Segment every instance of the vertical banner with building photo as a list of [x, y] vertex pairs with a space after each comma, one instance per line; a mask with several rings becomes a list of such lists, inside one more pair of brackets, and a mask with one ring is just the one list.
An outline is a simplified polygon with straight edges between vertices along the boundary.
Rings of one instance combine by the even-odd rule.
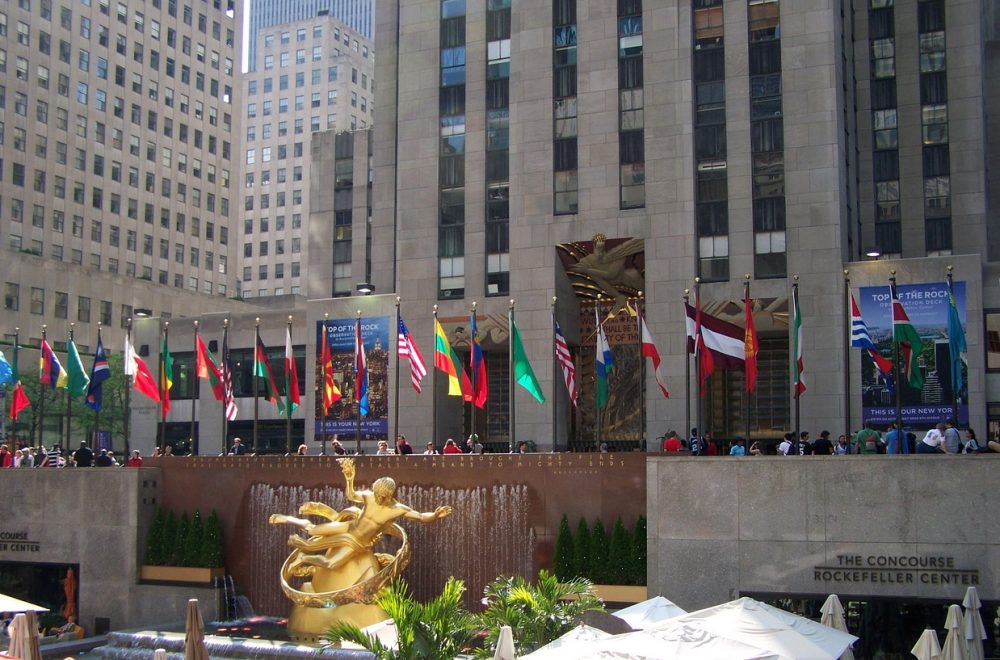
[[[923, 352], [918, 361], [925, 381], [922, 389], [915, 389], [900, 376], [903, 425], [921, 427], [938, 423], [954, 416], [951, 359], [948, 331], [949, 295], [947, 282], [897, 285], [900, 301], [913, 326], [923, 341]], [[880, 354], [890, 360], [893, 356], [893, 335], [890, 288], [886, 286], [861, 287], [858, 303], [871, 338]], [[867, 351], [861, 351], [862, 367], [862, 416], [878, 425], [886, 425], [894, 421], [896, 415], [892, 381], [884, 378]], [[963, 328], [967, 328], [966, 284], [958, 281], [954, 283], [955, 300]], [[966, 423], [968, 419], [967, 386], [959, 394], [958, 422]], [[964, 383], [968, 384], [967, 367], [963, 363]]]
[[[343, 434], [353, 436], [356, 430], [355, 380], [354, 365], [354, 335], [356, 318], [331, 319], [326, 324], [335, 381], [341, 390], [342, 398], [331, 406], [324, 429], [323, 418], [322, 389], [317, 387], [314, 394], [315, 424], [316, 441], [324, 440], [323, 435]], [[367, 440], [388, 439], [388, 351], [390, 318], [384, 317], [361, 317], [361, 332], [364, 342], [368, 371], [369, 414], [361, 419], [361, 433]], [[316, 325], [316, 360], [314, 366], [317, 384], [322, 382], [322, 366], [320, 362], [323, 321], [318, 321]]]

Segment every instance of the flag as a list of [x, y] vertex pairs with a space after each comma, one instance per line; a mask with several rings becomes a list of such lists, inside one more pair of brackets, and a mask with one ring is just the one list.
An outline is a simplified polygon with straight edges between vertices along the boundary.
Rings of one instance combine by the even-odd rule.
[[[450, 344], [444, 330], [439, 321], [435, 317], [435, 347], [434, 366], [448, 376], [448, 395], [455, 396], [464, 396], [465, 392], [471, 391], [471, 384], [461, 363]], [[461, 380], [458, 379], [461, 373]]]
[[224, 330], [223, 344], [221, 358], [221, 367], [223, 382], [223, 391], [224, 413], [228, 421], [232, 421], [236, 419], [238, 414], [238, 408], [233, 394], [232, 371], [229, 363], [228, 332], [228, 327]]
[[196, 374], [197, 378], [208, 379], [212, 388], [215, 397], [217, 401], [222, 401], [224, 396], [222, 376], [218, 361], [208, 348], [201, 335], [196, 335]]
[[2, 351], [0, 351], [0, 385], [16, 382], [13, 376], [13, 371], [10, 364], [7, 361]]
[[744, 352], [746, 387], [747, 392], [753, 392], [756, 385], [758, 369], [757, 368], [757, 355], [759, 351], [759, 344], [754, 324], [753, 317], [752, 302], [749, 296], [749, 285], [745, 289], [744, 306], [745, 318], [744, 341]]
[[608, 385], [608, 377], [614, 366], [612, 352], [603, 328], [602, 322], [595, 306], [595, 317], [597, 328], [595, 351], [595, 372], [597, 381], [596, 396], [597, 408], [604, 408], [609, 400]]
[[471, 401], [480, 409], [484, 408], [487, 397], [487, 375], [484, 357], [479, 340], [476, 314], [474, 312], [470, 317], [470, 333], [472, 343], [470, 353], [470, 370], [473, 386], [471, 394]]
[[851, 348], [866, 348], [871, 349], [875, 348], [874, 342], [872, 341], [865, 322], [860, 311], [852, 292], [851, 297]]
[[962, 368], [962, 355], [967, 349], [965, 334], [954, 295], [953, 291], [949, 286], [949, 301], [948, 322], [947, 326], [949, 343], [951, 367], [951, 381], [953, 394], [955, 398], [959, 397], [964, 386]]
[[137, 355], [134, 348], [128, 336], [126, 336], [125, 343], [125, 375], [134, 377], [133, 385], [135, 389], [149, 398], [153, 401], [158, 403], [160, 399], [159, 389], [156, 380], [152, 375], [144, 361]]
[[893, 329], [893, 339], [899, 348], [904, 376], [913, 389], [923, 389], [924, 379], [919, 367], [919, 357], [923, 351], [923, 342], [916, 330], [912, 325], [899, 299], [896, 287], [890, 284], [892, 307]]
[[254, 375], [259, 378], [263, 379], [264, 391], [265, 399], [277, 406], [279, 413], [283, 414], [283, 403], [278, 393], [277, 385], [274, 379], [270, 364], [266, 354], [266, 349], [258, 334], [256, 341], [254, 371]]
[[562, 370], [564, 382], [567, 389], [570, 401], [574, 407], [577, 405], [578, 392], [577, 386], [575, 365], [567, 343], [558, 323], [556, 321], [554, 330], [555, 338], [555, 352], [556, 360]]
[[355, 363], [354, 368], [356, 376], [355, 389], [355, 400], [358, 405], [358, 412], [359, 416], [367, 416], [369, 412], [368, 385], [368, 375], [366, 357], [361, 328], [361, 320], [357, 317], [355, 328]]
[[874, 362], [887, 389], [890, 395], [894, 396], [895, 392], [895, 384], [893, 374], [893, 366], [891, 361], [883, 356], [873, 347], [866, 349]]
[[807, 390], [806, 386], [802, 377], [804, 371], [803, 352], [803, 334], [801, 312], [798, 297], [798, 287], [793, 285], [792, 296], [793, 307], [792, 312], [793, 316], [792, 321], [792, 354], [793, 362], [792, 366], [793, 378], [793, 398], [797, 398]]
[[[162, 409], [162, 417], [165, 421], [168, 413], [171, 407], [170, 392], [173, 382], [172, 378], [173, 374], [173, 360], [169, 350], [166, 333], [165, 331], [161, 341], [161, 352], [162, 366], [160, 382], [160, 398]], [[202, 342], [200, 336], [197, 337], [198, 342]]]
[[518, 329], [512, 315], [509, 316], [512, 347], [514, 377], [516, 382], [529, 392], [539, 404], [544, 404], [545, 398], [524, 350]]
[[67, 354], [67, 390], [71, 396], [81, 396], [85, 394], [89, 386], [90, 379], [86, 372], [74, 341], [71, 338], [68, 343]]
[[686, 331], [688, 339], [688, 352], [695, 354], [700, 366], [701, 382], [701, 396], [705, 395], [705, 383], [718, 367], [724, 370], [742, 368], [745, 363], [746, 349], [744, 328], [703, 312], [700, 306], [700, 299], [696, 294], [696, 307], [686, 304]]
[[290, 418], [292, 412], [301, 404], [298, 380], [297, 367], [290, 334], [290, 325], [286, 327], [286, 339], [284, 365], [285, 371], [286, 412]]
[[413, 340], [411, 335], [407, 327], [400, 316], [398, 322], [398, 344], [397, 349], [399, 358], [403, 358], [408, 359], [410, 363], [411, 381], [413, 387], [417, 393], [421, 393], [421, 381], [427, 374], [426, 367], [421, 354]]
[[95, 411], [100, 412], [102, 408], [102, 383], [110, 377], [110, 370], [108, 361], [103, 348], [102, 339], [99, 331], [97, 346], [91, 371], [89, 384], [86, 393], [85, 404]]
[[325, 321], [322, 327], [321, 346], [320, 357], [323, 388], [322, 393], [322, 404], [324, 417], [328, 414], [330, 407], [342, 397], [341, 393], [334, 379], [332, 356], [329, 344], [328, 329]]
[[19, 414], [22, 410], [31, 404], [25, 393], [19, 377], [18, 360], [19, 349], [15, 334], [15, 340], [12, 358], [10, 365], [11, 373], [11, 382], [16, 383], [15, 387], [11, 395], [11, 401], [10, 416], [13, 421], [17, 421]]
[[41, 354], [40, 361], [40, 383], [44, 385], [48, 385], [53, 388], [66, 388], [68, 383], [68, 375], [59, 362], [57, 357], [46, 340], [42, 338], [40, 349]]
[[641, 353], [643, 357], [651, 360], [653, 364], [655, 379], [661, 391], [665, 397], [669, 398], [669, 393], [664, 382], [660, 369], [661, 359], [645, 321], [644, 317], [639, 316], [641, 327]]

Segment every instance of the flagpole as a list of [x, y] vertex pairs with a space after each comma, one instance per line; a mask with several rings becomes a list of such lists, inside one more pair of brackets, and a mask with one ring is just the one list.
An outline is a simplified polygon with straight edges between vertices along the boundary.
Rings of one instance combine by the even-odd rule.
[[[958, 369], [961, 369], [960, 356], [951, 355], [949, 350], [950, 364], [951, 383], [953, 414], [956, 429], [960, 420], [959, 401], [960, 403], [960, 394], [956, 385], [956, 381], [954, 374], [956, 359], [960, 360]], [[954, 298], [953, 265], [947, 265], [947, 279], [949, 294], [949, 306]], [[949, 326], [949, 349], [951, 349], [952, 341], [950, 323]], [[948, 313], [951, 314], [950, 308]]]
[[[470, 328], [470, 365], [472, 389], [472, 399], [470, 402], [471, 413], [470, 424], [471, 426], [470, 435], [477, 435], [476, 420], [476, 400], [478, 396], [478, 387], [475, 360], [475, 346], [476, 338], [472, 333], [473, 328]], [[478, 303], [474, 300], [471, 304], [471, 315], [473, 320], [473, 324], [477, 331], [478, 320], [476, 309]]]
[[[221, 448], [222, 455], [226, 455], [228, 448], [228, 400], [229, 396], [228, 392], [227, 375], [230, 368], [228, 350], [228, 330], [229, 318], [223, 319], [224, 332], [221, 356], [223, 370], [222, 372], [223, 406], [222, 425]], [[232, 375], [229, 372], [229, 383], [232, 379]]]
[[[696, 379], [698, 384], [699, 394], [696, 403], [696, 428], [703, 438], [705, 431], [703, 427], [703, 405], [704, 392], [700, 354], [700, 350], [705, 350], [704, 346], [700, 344], [700, 338], [701, 328], [696, 328], [696, 335], [694, 339], [695, 345], [695, 361]], [[696, 277], [694, 289], [696, 305], [697, 310], [701, 310], [700, 301], [700, 277]]]
[[[14, 369], [17, 373], [15, 375], [14, 390], [16, 391], [19, 383], [20, 373], [19, 348], [19, 327], [15, 327], [13, 351], [14, 362], [13, 365]], [[14, 433], [16, 432], [17, 421], [12, 417], [11, 432]], [[11, 404], [12, 407], [8, 410], [13, 410], [13, 400]]]
[[[595, 339], [595, 351], [594, 355], [595, 363], [595, 393], [594, 404], [595, 416], [594, 431], [595, 451], [599, 451], [600, 441], [601, 418], [598, 391], [599, 386], [597, 382], [599, 378], [597, 371], [598, 354], [602, 349], [597, 339]], [[599, 293], [595, 305], [595, 331], [598, 337], [601, 330], [602, 321], [601, 316], [600, 304], [602, 297]]]
[[[45, 393], [45, 387], [44, 376], [39, 378], [39, 388], [40, 392], [39, 401], [39, 414], [38, 418], [39, 438], [39, 445], [44, 446], [43, 424], [45, 417], [44, 411]], [[47, 324], [42, 324], [42, 341], [47, 342]], [[69, 447], [67, 445], [67, 451], [69, 451]]]
[[[400, 296], [396, 296], [395, 304], [396, 320], [397, 345], [395, 353], [395, 372], [394, 385], [395, 389], [394, 404], [394, 414], [393, 425], [396, 435], [399, 435], [399, 406], [400, 384], [400, 373], [399, 344], [398, 339], [401, 315], [400, 314], [400, 304], [401, 300]], [[432, 437], [432, 441], [436, 446], [437, 439]]]
[[258, 431], [259, 409], [259, 379], [256, 373], [256, 369], [257, 357], [256, 353], [260, 342], [259, 328], [260, 318], [256, 316], [255, 321], [254, 359], [253, 374], [253, 387], [254, 409], [252, 444], [253, 454], [258, 452]]
[[[797, 351], [802, 349], [798, 345], [797, 338], [794, 343], [796, 350], [796, 354], [792, 356], [792, 362], [794, 374], [793, 379], [794, 414], [795, 424], [795, 439], [798, 447], [801, 439], [800, 420], [800, 395], [798, 391], [798, 386], [800, 375], [798, 371], [798, 358]], [[793, 303], [797, 310], [798, 298], [798, 275], [793, 275]], [[797, 330], [793, 322], [791, 332], [796, 334]]]
[[899, 344], [896, 338], [895, 327], [895, 300], [897, 299], [896, 278], [896, 272], [894, 269], [890, 271], [891, 304], [892, 306], [891, 311], [893, 342], [893, 375], [895, 382], [895, 417], [897, 433], [897, 450], [901, 452], [901, 446], [900, 439], [906, 437], [903, 435], [902, 424], [901, 400], [902, 382], [900, 378], [899, 361]]
[[[437, 445], [438, 441], [437, 397], [437, 370], [436, 365], [432, 370], [431, 396], [432, 396], [432, 439]], [[433, 310], [435, 341], [435, 362], [437, 349], [436, 345], [437, 341], [436, 329], [438, 318], [438, 304], [433, 304]], [[399, 432], [397, 427], [397, 437]]]
[[[292, 454], [292, 408], [290, 396], [292, 387], [290, 371], [290, 365], [286, 364], [285, 367], [286, 372], [285, 376], [286, 384], [285, 400], [286, 424], [286, 454]], [[288, 337], [290, 337], [292, 322], [292, 315], [288, 315], [287, 328]], [[289, 358], [294, 361], [294, 352]], [[288, 355], [285, 360], [289, 359]]]
[[[196, 433], [196, 411], [198, 399], [200, 398], [200, 379], [195, 372], [194, 385], [194, 390], [192, 400], [190, 432], [190, 445], [189, 449], [192, 455], [199, 455], [199, 440]], [[199, 320], [194, 320], [194, 353], [197, 357], [198, 351]], [[165, 414], [164, 416], [164, 425], [165, 423]]]
[[[685, 385], [685, 419], [684, 434], [690, 433], [691, 401], [690, 372], [691, 356], [691, 351], [687, 349], [687, 342], [685, 342], [685, 375], [684, 379]], [[685, 317], [685, 327], [687, 322], [687, 311], [689, 304], [690, 296], [690, 289], [685, 288], [682, 298], [684, 303]], [[659, 446], [656, 451], [660, 451]], [[685, 336], [686, 334], [686, 326], [685, 328]]]
[[[165, 415], [161, 414], [161, 419], [158, 425], [158, 441], [157, 443], [160, 448], [161, 452], [165, 450]], [[165, 361], [165, 356], [162, 346], [159, 352], [158, 369], [158, 381], [160, 387], [164, 384]], [[168, 341], [168, 331], [169, 321], [164, 321], [163, 334], [163, 342], [165, 346]]]
[[[66, 442], [67, 446], [71, 446], [71, 432], [72, 416], [71, 411], [72, 405], [71, 396], [68, 386], [66, 392], [67, 416]], [[69, 339], [70, 344], [72, 344], [74, 340], [75, 330], [75, 322], [70, 322]], [[69, 367], [69, 361], [70, 357], [67, 349], [67, 370]]]
[[[95, 433], [99, 428], [100, 410], [95, 408], [94, 413], [94, 423], [93, 432]], [[98, 346], [102, 346], [101, 337], [101, 324], [98, 320], [97, 327]], [[126, 452], [126, 459], [130, 455]], [[113, 436], [112, 438], [112, 446], [113, 444]], [[96, 360], [96, 353], [95, 358]]]
[[509, 360], [508, 377], [509, 399], [509, 425], [510, 453], [515, 453], [515, 436], [516, 420], [514, 378], [513, 324], [513, 319], [515, 300], [510, 298], [508, 314], [508, 336]]
[[[132, 369], [132, 365], [124, 365], [125, 372], [125, 390], [124, 421], [123, 426], [125, 441], [126, 453], [130, 455], [130, 409], [131, 391], [132, 383], [128, 372]], [[126, 345], [131, 346], [132, 317], [127, 318], [126, 335]], [[126, 355], [125, 359], [132, 359], [131, 355]]]
[[[321, 430], [321, 455], [326, 455], [328, 436], [327, 426], [328, 416], [328, 410], [326, 404], [326, 364], [322, 357], [321, 358], [321, 383], [320, 387], [321, 397], [322, 423]], [[324, 319], [321, 332], [321, 349], [327, 347], [325, 351], [321, 350], [321, 356], [329, 353], [328, 344], [328, 321], [329, 313], [324, 313]], [[398, 301], [397, 303], [397, 317], [398, 315]], [[397, 379], [397, 391], [398, 389], [398, 377]], [[397, 370], [398, 368], [398, 357], [397, 359]]]
[[[744, 372], [746, 382], [744, 388], [746, 400], [745, 415], [745, 445], [748, 456], [749, 454], [749, 449], [752, 443], [750, 438], [751, 426], [750, 416], [751, 396], [749, 374], [746, 370], [746, 364], [750, 357], [745, 355]], [[745, 287], [744, 298], [747, 305], [751, 304], [750, 291], [750, 286], [751, 274], [745, 274]], [[744, 310], [746, 314], [752, 315], [752, 306], [750, 310]], [[754, 361], [756, 358], [756, 354], [754, 354]], [[752, 348], [756, 350], [756, 345]]]
[[636, 302], [636, 316], [637, 344], [639, 360], [640, 378], [639, 377], [640, 411], [640, 428], [639, 432], [638, 445], [641, 450], [646, 430], [647, 407], [645, 358], [642, 354], [642, 312], [641, 301], [644, 293], [640, 290], [637, 295]]
[[[557, 451], [557, 442], [558, 438], [557, 429], [557, 405], [558, 389], [555, 385], [557, 382], [557, 365], [555, 336], [556, 320], [556, 309], [557, 297], [553, 295], [551, 306], [553, 350], [552, 375], [553, 391], [552, 406], [552, 445], [553, 451]], [[568, 432], [567, 434], [567, 447], [568, 445]]]
[[360, 455], [362, 450], [361, 446], [360, 403], [360, 390], [361, 384], [360, 380], [362, 375], [358, 371], [358, 357], [361, 349], [357, 344], [363, 341], [360, 330], [361, 311], [357, 309], [355, 357], [354, 361], [355, 365], [355, 391], [356, 421], [356, 453]]
[[850, 295], [850, 285], [849, 272], [846, 268], [843, 272], [844, 278], [844, 292], [843, 296], [844, 312], [843, 318], [845, 325], [843, 336], [843, 344], [844, 358], [843, 362], [844, 374], [844, 396], [845, 404], [844, 433], [848, 439], [848, 447], [850, 447], [851, 424], [850, 357], [851, 324]]

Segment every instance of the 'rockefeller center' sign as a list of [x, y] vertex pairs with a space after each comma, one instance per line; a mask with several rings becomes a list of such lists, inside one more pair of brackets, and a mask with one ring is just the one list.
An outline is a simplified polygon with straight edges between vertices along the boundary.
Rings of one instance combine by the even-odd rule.
[[979, 569], [956, 568], [954, 557], [948, 556], [857, 554], [835, 555], [835, 562], [831, 565], [815, 566], [813, 570], [814, 581], [821, 582], [907, 585], [906, 584], [975, 586], [979, 584]]

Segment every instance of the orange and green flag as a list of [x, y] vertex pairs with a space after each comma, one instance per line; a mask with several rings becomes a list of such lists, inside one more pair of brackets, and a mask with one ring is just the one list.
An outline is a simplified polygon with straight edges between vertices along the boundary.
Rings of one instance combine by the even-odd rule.
[[462, 363], [452, 348], [445, 332], [439, 321], [435, 318], [435, 346], [434, 363], [436, 368], [448, 375], [448, 395], [459, 396], [471, 395], [471, 383], [466, 372], [463, 368]]

